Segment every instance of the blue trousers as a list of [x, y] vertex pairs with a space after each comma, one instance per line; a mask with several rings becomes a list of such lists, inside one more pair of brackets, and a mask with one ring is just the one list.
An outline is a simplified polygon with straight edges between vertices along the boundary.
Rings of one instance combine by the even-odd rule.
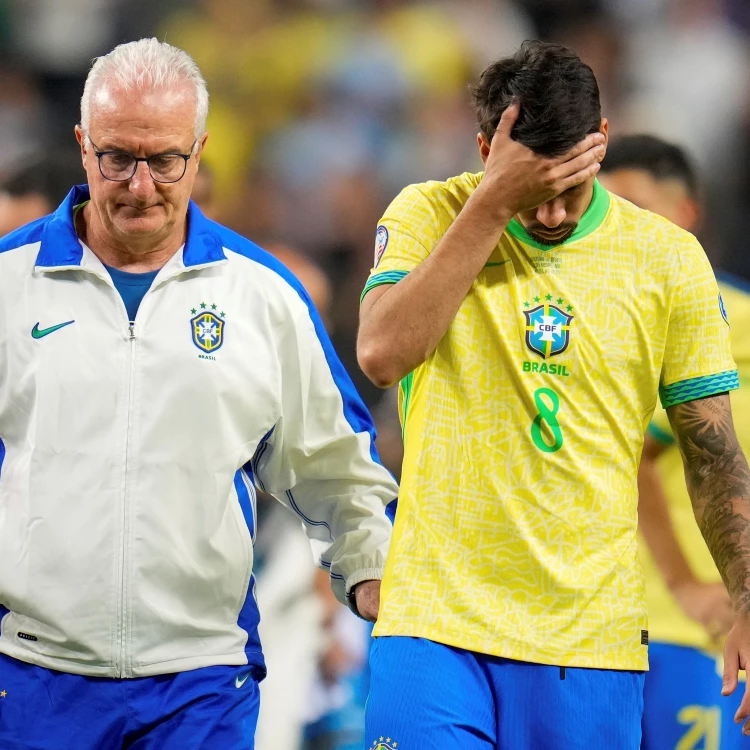
[[0, 655], [0, 749], [17, 750], [201, 750], [252, 750], [259, 707], [259, 689], [248, 668], [220, 666], [154, 677], [128, 679], [92, 678], [45, 669]]
[[640, 746], [644, 672], [557, 667], [516, 661], [461, 650], [423, 639], [400, 637], [381, 637], [376, 639], [371, 652], [371, 684], [366, 713], [366, 740], [370, 750], [444, 750], [449, 747], [470, 750], [637, 750]]

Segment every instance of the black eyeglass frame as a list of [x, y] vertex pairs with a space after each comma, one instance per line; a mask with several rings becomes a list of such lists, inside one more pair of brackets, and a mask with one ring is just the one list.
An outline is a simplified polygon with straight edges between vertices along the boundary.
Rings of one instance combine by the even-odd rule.
[[[100, 150], [89, 136], [85, 135], [94, 148], [94, 153], [98, 160], [99, 171], [103, 178], [109, 181], [118, 182], [125, 182], [133, 178], [136, 173], [139, 162], [146, 162], [147, 167], [150, 175], [153, 180], [161, 184], [173, 184], [178, 182], [184, 177], [187, 167], [187, 163], [193, 155], [193, 151], [197, 143], [197, 138], [190, 147], [188, 154], [172, 152], [153, 154], [148, 157], [137, 157], [127, 151], [121, 150], [108, 150], [104, 151]], [[131, 174], [126, 178], [118, 179], [114, 179], [105, 175], [102, 169], [101, 157], [112, 154], [125, 154], [133, 159], [133, 169]], [[151, 159], [156, 158], [170, 156], [181, 157], [184, 161], [183, 171], [178, 179], [172, 180], [164, 180], [156, 178], [151, 169]]]

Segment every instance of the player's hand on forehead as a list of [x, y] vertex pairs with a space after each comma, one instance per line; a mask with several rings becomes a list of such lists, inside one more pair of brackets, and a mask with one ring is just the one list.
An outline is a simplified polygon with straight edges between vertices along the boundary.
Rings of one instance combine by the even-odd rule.
[[485, 174], [481, 184], [482, 190], [494, 192], [500, 203], [511, 215], [534, 208], [552, 199], [569, 189], [584, 182], [598, 173], [605, 151], [605, 136], [601, 133], [590, 134], [560, 157], [547, 157], [536, 154], [531, 149], [512, 139], [511, 133], [520, 111], [520, 103], [514, 102], [503, 113], [491, 143], [485, 167]]

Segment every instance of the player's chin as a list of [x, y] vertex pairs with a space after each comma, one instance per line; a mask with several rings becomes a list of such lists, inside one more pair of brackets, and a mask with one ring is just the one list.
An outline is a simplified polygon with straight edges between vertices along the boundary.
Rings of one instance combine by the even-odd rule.
[[571, 237], [575, 229], [572, 229], [556, 235], [554, 234], [547, 235], [534, 232], [529, 232], [529, 236], [539, 244], [552, 247], [561, 244]]

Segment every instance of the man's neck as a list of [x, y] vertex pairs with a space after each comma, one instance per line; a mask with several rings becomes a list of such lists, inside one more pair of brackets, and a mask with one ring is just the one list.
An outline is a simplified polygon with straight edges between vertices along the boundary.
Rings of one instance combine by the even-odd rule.
[[174, 226], [170, 233], [162, 239], [156, 238], [144, 243], [130, 242], [120, 242], [105, 231], [92, 204], [88, 203], [77, 214], [75, 223], [76, 231], [79, 237], [106, 266], [132, 273], [143, 273], [161, 269], [185, 242], [186, 228], [186, 219], [180, 228]]

